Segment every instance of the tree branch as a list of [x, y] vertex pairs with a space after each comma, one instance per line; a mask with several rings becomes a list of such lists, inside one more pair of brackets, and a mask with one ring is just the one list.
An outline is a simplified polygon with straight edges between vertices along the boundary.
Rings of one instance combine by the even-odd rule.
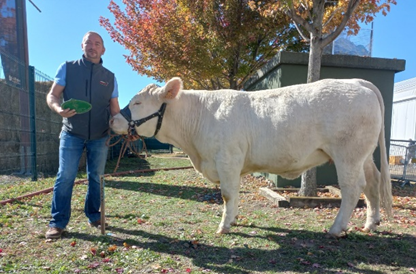
[[348, 5], [346, 13], [345, 13], [342, 21], [339, 26], [336, 27], [335, 31], [334, 31], [326, 37], [324, 38], [322, 43], [322, 47], [324, 47], [336, 39], [341, 33], [344, 29], [351, 16], [360, 3], [360, 0], [350, 0], [350, 1]]

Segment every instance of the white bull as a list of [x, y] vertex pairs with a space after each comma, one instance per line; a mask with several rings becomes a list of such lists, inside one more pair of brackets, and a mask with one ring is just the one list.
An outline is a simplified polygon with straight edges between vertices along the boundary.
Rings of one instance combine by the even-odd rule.
[[[386, 213], [390, 216], [392, 203], [391, 184], [386, 152], [384, 130], [384, 109], [383, 100], [378, 89], [372, 83], [359, 79], [343, 80], [327, 79], [309, 84], [297, 85], [282, 88], [252, 92], [229, 90], [208, 91], [204, 90], [182, 90], [182, 82], [180, 78], [173, 78], [164, 86], [149, 85], [136, 95], [130, 102], [128, 107], [131, 112], [131, 123], [139, 135], [150, 137], [154, 135], [160, 142], [173, 144], [189, 156], [195, 169], [212, 182], [219, 184], [224, 202], [224, 211], [217, 233], [228, 233], [231, 225], [235, 224], [238, 213], [238, 207], [240, 180], [243, 175], [255, 172], [265, 172], [277, 174], [290, 179], [298, 178], [304, 171], [332, 160], [336, 166], [338, 181], [343, 199], [337, 216], [329, 232], [331, 235], [338, 236], [347, 229], [348, 222], [362, 192], [366, 195], [367, 208], [366, 231], [374, 230], [380, 221], [380, 204], [386, 209]], [[122, 114], [117, 114], [111, 122], [111, 127], [117, 134], [127, 134], [128, 122]], [[381, 174], [376, 167], [372, 156], [378, 144], [380, 146], [381, 160]]]

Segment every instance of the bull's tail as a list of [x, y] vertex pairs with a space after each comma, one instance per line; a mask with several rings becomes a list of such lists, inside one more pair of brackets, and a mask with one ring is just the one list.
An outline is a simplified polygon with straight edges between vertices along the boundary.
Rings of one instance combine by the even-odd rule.
[[378, 99], [380, 106], [382, 118], [382, 124], [378, 142], [380, 150], [380, 177], [381, 181], [380, 188], [380, 197], [381, 205], [385, 210], [388, 217], [392, 217], [392, 193], [391, 178], [387, 156], [386, 148], [385, 133], [385, 126], [384, 119], [385, 111], [384, 102], [381, 93], [377, 87], [371, 83], [366, 81], [360, 81], [362, 85], [372, 90], [376, 95]]
[[382, 129], [379, 136], [380, 158], [381, 164], [380, 172], [381, 182], [380, 188], [381, 200], [381, 205], [385, 210], [388, 217], [392, 217], [392, 194], [391, 177], [389, 169], [389, 166], [387, 158], [385, 138], [384, 130], [384, 111], [383, 113], [383, 124]]

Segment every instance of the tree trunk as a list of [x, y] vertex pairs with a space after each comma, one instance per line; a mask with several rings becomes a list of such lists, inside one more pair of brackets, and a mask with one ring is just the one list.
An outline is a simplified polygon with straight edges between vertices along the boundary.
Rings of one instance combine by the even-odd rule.
[[[321, 62], [323, 49], [322, 50], [322, 45], [320, 37], [311, 35], [310, 49], [309, 58], [308, 70], [307, 83], [311, 83], [320, 79]], [[301, 183], [301, 187], [299, 191], [299, 195], [303, 196], [312, 197], [317, 197], [317, 189], [316, 166], [307, 171], [302, 174]]]

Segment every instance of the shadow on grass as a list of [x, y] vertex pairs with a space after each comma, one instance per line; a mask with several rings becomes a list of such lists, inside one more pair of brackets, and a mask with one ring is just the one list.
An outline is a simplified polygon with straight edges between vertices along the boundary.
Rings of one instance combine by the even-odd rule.
[[106, 187], [146, 193], [173, 198], [177, 198], [190, 200], [202, 202], [203, 201], [207, 201], [211, 203], [223, 204], [220, 189], [214, 188], [217, 187], [213, 184], [209, 187], [185, 186], [160, 184], [148, 182], [119, 181], [106, 180]]
[[[117, 160], [112, 160], [107, 162], [106, 167], [106, 174], [111, 174], [115, 172], [116, 173], [132, 171], [140, 170], [144, 170], [151, 169], [151, 165], [150, 164], [146, 159], [138, 157], [134, 157], [136, 158], [128, 158], [128, 160], [122, 158], [116, 170], [115, 169], [117, 165]], [[155, 172], [149, 172], [145, 173], [139, 173], [123, 174], [124, 177], [130, 177], [137, 176], [137, 174], [141, 174], [143, 176], [151, 176], [155, 174]]]
[[[113, 232], [143, 238], [143, 242], [139, 240], [126, 240], [114, 238], [107, 236], [95, 236], [79, 233], [71, 233], [71, 237], [80, 238], [94, 242], [104, 238], [108, 241], [122, 246], [124, 242], [141, 248], [174, 256], [178, 255], [190, 258], [195, 266], [205, 269], [209, 269], [216, 273], [235, 273], [248, 274], [254, 271], [260, 272], [271, 271], [280, 273], [286, 271], [290, 272], [333, 273], [354, 273], [377, 274], [386, 273], [385, 270], [402, 267], [409, 269], [415, 267], [416, 257], [414, 253], [408, 253], [402, 245], [406, 243], [416, 245], [416, 239], [408, 234], [400, 235], [391, 233], [388, 238], [384, 237], [378, 237], [377, 233], [372, 235], [366, 235], [351, 233], [347, 237], [339, 239], [328, 237], [326, 233], [313, 232], [301, 230], [291, 230], [274, 227], [249, 226], [259, 230], [265, 230], [271, 232], [261, 235], [254, 235], [243, 233], [232, 233], [227, 236], [222, 235], [217, 237], [228, 237], [237, 236], [243, 239], [257, 237], [267, 239], [275, 248], [265, 247], [265, 249], [251, 248], [244, 244], [232, 247], [217, 246], [201, 242], [194, 244], [190, 241], [170, 237], [137, 230], [131, 230], [114, 227], [108, 229]], [[384, 269], [383, 271], [368, 269], [364, 270], [356, 267], [361, 261], [366, 264], [377, 265]], [[345, 261], [347, 257], [352, 261]]]

